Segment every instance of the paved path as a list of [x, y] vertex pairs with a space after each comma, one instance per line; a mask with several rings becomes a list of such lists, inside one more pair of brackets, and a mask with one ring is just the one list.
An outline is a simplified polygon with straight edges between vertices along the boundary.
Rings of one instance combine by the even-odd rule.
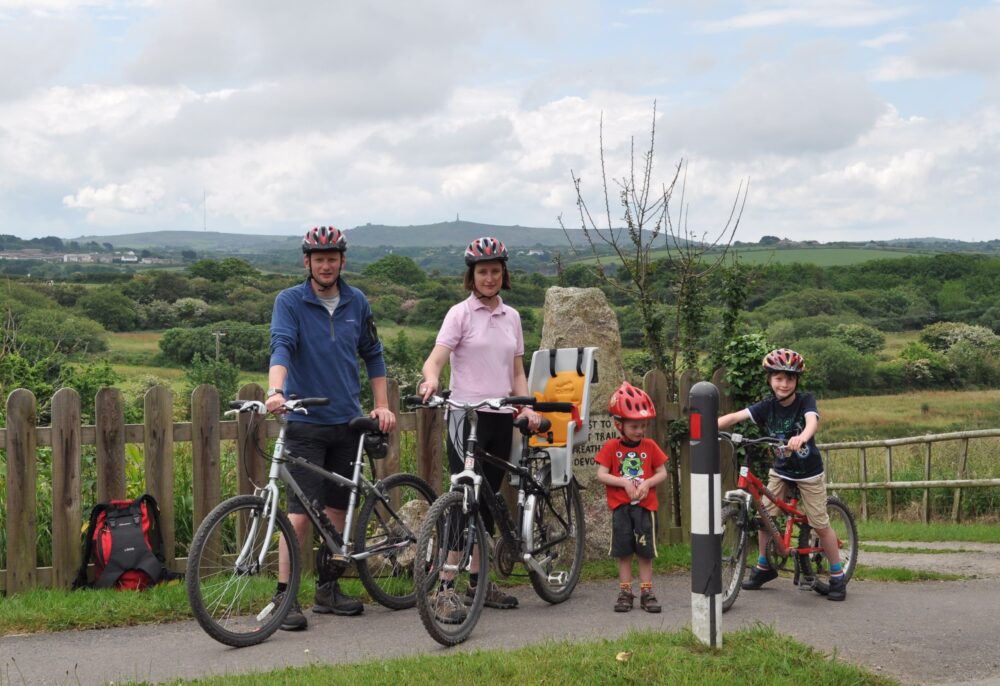
[[[262, 645], [241, 650], [230, 649], [209, 639], [193, 622], [96, 631], [0, 637], [0, 683], [4, 686], [93, 685], [126, 679], [158, 681], [317, 663], [353, 662], [418, 654], [446, 655], [456, 650], [512, 648], [548, 640], [616, 639], [635, 627], [675, 632], [690, 622], [690, 576], [681, 574], [659, 577], [656, 582], [664, 614], [651, 616], [638, 610], [620, 615], [611, 610], [617, 590], [613, 581], [581, 584], [570, 601], [553, 607], [537, 599], [528, 587], [520, 590], [521, 608], [511, 611], [486, 610], [471, 639], [458, 648], [443, 649], [426, 634], [415, 610], [396, 612], [370, 606], [362, 617], [345, 618], [309, 614], [310, 630], [296, 634], [280, 632]], [[814, 593], [800, 592], [784, 577], [757, 592], [742, 592], [732, 610], [724, 615], [724, 630], [762, 622], [848, 661], [897, 678], [905, 684], [1000, 684], [1000, 579], [900, 584], [852, 581], [846, 603], [832, 603]]]

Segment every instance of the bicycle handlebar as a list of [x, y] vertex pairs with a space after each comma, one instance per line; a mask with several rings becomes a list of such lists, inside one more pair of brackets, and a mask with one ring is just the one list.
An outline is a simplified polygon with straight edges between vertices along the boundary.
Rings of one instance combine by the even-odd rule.
[[412, 406], [437, 407], [446, 405], [457, 410], [472, 410], [484, 407], [495, 409], [513, 406], [528, 406], [539, 412], [573, 412], [575, 405], [569, 402], [550, 402], [540, 401], [530, 396], [511, 396], [499, 398], [488, 398], [475, 403], [468, 403], [452, 400], [446, 395], [433, 395], [425, 402], [421, 395], [411, 395], [404, 398], [405, 403]]
[[[308, 414], [307, 408], [311, 406], [323, 406], [329, 404], [329, 399], [324, 397], [316, 397], [312, 398], [292, 398], [285, 401], [282, 405], [287, 412], [293, 412], [303, 414]], [[265, 415], [267, 414], [266, 406], [263, 402], [255, 400], [232, 400], [228, 405], [231, 409], [225, 412], [226, 415], [251, 412], [256, 414]]]
[[768, 436], [764, 436], [756, 438], [749, 438], [738, 433], [733, 433], [722, 431], [718, 431], [719, 438], [724, 438], [737, 446], [743, 444], [749, 445], [758, 444], [768, 444], [777, 446], [781, 448], [786, 447], [786, 444], [780, 439]]

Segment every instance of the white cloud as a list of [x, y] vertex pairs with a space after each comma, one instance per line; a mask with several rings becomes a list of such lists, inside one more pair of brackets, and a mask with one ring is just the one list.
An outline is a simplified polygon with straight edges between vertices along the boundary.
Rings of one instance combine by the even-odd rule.
[[702, 31], [715, 32], [768, 28], [792, 25], [836, 28], [872, 26], [905, 16], [909, 10], [904, 7], [885, 7], [879, 3], [868, 0], [841, 0], [832, 2], [820, 0], [797, 0], [793, 2], [764, 2], [767, 7], [752, 10], [720, 20], [703, 21], [698, 23]]
[[870, 39], [863, 40], [859, 43], [864, 47], [878, 49], [897, 44], [907, 42], [911, 39], [910, 35], [905, 31], [898, 30], [885, 33]]

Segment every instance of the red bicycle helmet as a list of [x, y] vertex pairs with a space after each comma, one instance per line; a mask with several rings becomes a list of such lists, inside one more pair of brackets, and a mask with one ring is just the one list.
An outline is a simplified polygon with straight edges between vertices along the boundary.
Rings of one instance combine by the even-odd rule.
[[320, 226], [308, 230], [302, 240], [302, 250], [305, 255], [317, 251], [328, 251], [345, 252], [347, 248], [346, 239], [342, 231], [332, 226]]
[[623, 382], [621, 386], [614, 392], [609, 402], [608, 409], [611, 415], [622, 420], [637, 420], [650, 419], [656, 417], [656, 411], [651, 399], [644, 391], [633, 386], [627, 382]]
[[794, 350], [781, 348], [773, 350], [766, 355], [762, 361], [762, 366], [765, 371], [769, 373], [774, 372], [785, 372], [798, 375], [804, 373], [805, 369], [804, 358]]
[[486, 236], [477, 239], [471, 242], [466, 249], [464, 255], [466, 264], [471, 266], [479, 262], [497, 260], [502, 262], [506, 262], [508, 258], [508, 252], [504, 244], [494, 237]]

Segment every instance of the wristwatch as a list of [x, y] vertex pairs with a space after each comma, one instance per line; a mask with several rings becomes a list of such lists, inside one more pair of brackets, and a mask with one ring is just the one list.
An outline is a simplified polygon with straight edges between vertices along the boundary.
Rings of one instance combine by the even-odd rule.
[[280, 388], [276, 388], [272, 387], [267, 389], [266, 394], [266, 398], [269, 398], [275, 395], [279, 394], [283, 394], [283, 390]]

